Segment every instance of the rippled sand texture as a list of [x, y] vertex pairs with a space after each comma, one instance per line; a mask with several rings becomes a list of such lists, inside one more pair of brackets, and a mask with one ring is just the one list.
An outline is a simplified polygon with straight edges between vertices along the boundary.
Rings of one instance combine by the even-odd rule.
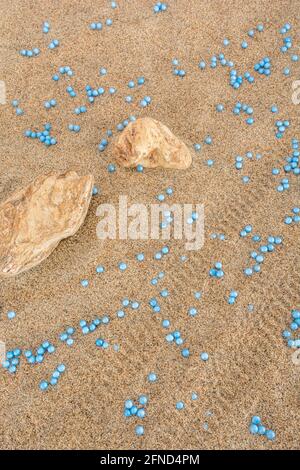
[[[0, 202], [42, 173], [74, 169], [81, 175], [93, 173], [101, 194], [93, 198], [86, 221], [74, 237], [62, 241], [52, 255], [35, 269], [0, 284], [0, 337], [8, 348], [35, 348], [47, 339], [58, 346], [56, 353], [47, 357], [42, 365], [31, 366], [23, 361], [15, 377], [0, 369], [0, 448], [197, 449], [238, 448], [242, 449], [299, 448], [299, 389], [300, 367], [292, 364], [292, 352], [281, 338], [282, 330], [289, 325], [291, 309], [299, 307], [299, 227], [284, 225], [284, 218], [299, 201], [299, 181], [290, 175], [290, 189], [282, 193], [275, 191], [281, 177], [271, 175], [272, 167], [282, 168], [293, 137], [299, 138], [299, 107], [292, 103], [292, 82], [300, 77], [299, 63], [292, 64], [289, 54], [281, 54], [282, 37], [278, 31], [288, 20], [293, 26], [291, 32], [296, 50], [300, 43], [299, 1], [276, 0], [227, 1], [169, 0], [168, 12], [153, 15], [154, 0], [117, 0], [119, 8], [112, 11], [108, 1], [81, 1], [1, 0], [0, 29], [1, 33], [0, 78], [6, 84], [7, 104], [0, 107]], [[96, 237], [96, 207], [103, 202], [117, 202], [120, 194], [128, 196], [129, 202], [150, 203], [170, 185], [175, 193], [166, 201], [181, 203], [205, 203], [205, 244], [201, 250], [189, 253], [186, 263], [179, 262], [185, 252], [183, 241], [170, 241], [170, 254], [158, 263], [152, 256], [162, 245], [163, 241], [99, 241]], [[112, 143], [101, 154], [96, 147], [107, 131], [131, 114], [152, 117], [165, 123], [193, 152], [193, 164], [188, 171], [148, 170], [142, 174], [121, 168], [109, 175], [106, 168], [114, 159]], [[254, 244], [238, 235], [245, 224], [253, 224], [253, 233], [281, 235], [285, 243], [265, 258], [260, 274], [247, 278], [242, 274]], [[246, 83], [237, 91], [230, 87], [228, 67], [199, 71], [197, 63], [221, 52], [234, 62], [238, 71], [253, 71], [254, 85]], [[68, 326], [77, 326], [80, 319], [89, 319], [110, 314], [111, 323], [84, 337], [78, 330], [71, 349], [59, 342], [58, 336]], [[123, 418], [124, 401], [143, 393], [149, 396], [144, 438], [136, 437], [134, 431], [137, 420]], [[182, 359], [179, 348], [166, 342], [161, 322], [165, 317], [171, 320], [172, 330], [180, 330], [191, 352], [190, 359]], [[22, 135], [25, 129], [40, 128], [49, 121], [59, 143], [49, 148]], [[250, 434], [247, 429], [254, 414], [260, 415], [266, 426], [277, 432], [274, 443]], [[92, 107], [86, 103], [85, 85], [118, 88], [115, 96], [98, 98]], [[49, 378], [59, 363], [64, 363], [67, 369], [58, 386], [44, 393], [39, 390], [39, 381]], [[233, 116], [232, 109], [237, 100], [254, 107], [255, 124], [247, 126], [242, 116]], [[139, 310], [127, 310], [125, 319], [116, 319], [116, 313], [124, 296], [142, 303]], [[269, 78], [254, 74], [253, 64], [268, 55], [272, 62], [272, 74]], [[260, 160], [245, 160], [244, 169], [239, 173], [235, 168], [235, 157], [249, 151], [263, 154]], [[289, 119], [291, 124], [282, 140], [275, 139], [275, 119]], [[208, 271], [216, 261], [222, 261], [226, 275], [220, 280], [209, 278]], [[57, 84], [51, 78], [62, 65], [74, 69], [73, 79], [62, 77]], [[89, 23], [109, 17], [113, 19], [112, 27], [91, 32]], [[95, 342], [97, 336], [120, 346], [120, 351], [96, 349]], [[188, 74], [182, 80], [172, 74], [172, 61], [176, 57]], [[146, 77], [145, 87], [128, 92], [127, 82], [142, 75]], [[39, 47], [42, 53], [34, 59], [20, 57], [19, 49]], [[155, 315], [147, 303], [153, 296], [159, 298], [163, 313]], [[200, 153], [194, 153], [193, 144], [202, 141], [209, 133], [213, 139], [212, 145], [203, 145]], [[247, 39], [247, 31], [262, 22], [266, 31]], [[150, 279], [163, 269], [166, 274], [158, 287], [151, 286]], [[18, 98], [25, 115], [17, 117], [10, 102]], [[235, 305], [228, 305], [227, 298], [232, 288], [240, 293]], [[142, 111], [137, 102], [147, 94], [153, 102]], [[73, 114], [74, 107], [87, 104], [88, 112], [77, 117]], [[58, 100], [55, 108], [46, 111], [42, 103], [52, 98]], [[155, 371], [159, 379], [155, 385], [147, 383], [147, 373]], [[226, 234], [226, 241], [212, 240], [209, 236], [214, 232]], [[77, 135], [67, 129], [70, 123], [81, 124], [81, 130]], [[47, 47], [53, 38], [59, 39], [61, 45], [51, 52]], [[70, 83], [79, 95], [71, 99], [65, 89]], [[187, 313], [190, 306], [198, 306], [198, 315], [192, 319]], [[94, 270], [99, 263], [105, 265], [106, 273], [97, 276]], [[50, 21], [51, 30], [47, 35], [42, 33], [43, 21]], [[122, 274], [118, 268], [119, 261], [127, 261], [128, 269]], [[135, 254], [143, 251], [147, 260], [138, 264]], [[18, 314], [14, 320], [8, 321], [6, 315], [11, 308]], [[203, 350], [210, 354], [206, 364], [198, 359]], [[175, 405], [178, 400], [185, 401], [185, 409], [177, 412]], [[159, 290], [169, 288], [169, 298], [161, 299]], [[136, 98], [133, 104], [127, 104], [124, 99], [130, 93]], [[289, 79], [281, 74], [285, 66], [291, 67]], [[225, 111], [217, 114], [215, 105], [224, 103]], [[277, 116], [269, 111], [274, 103], [280, 108]], [[241, 182], [242, 174], [251, 177], [247, 186]], [[197, 302], [192, 294], [202, 290], [202, 299]], [[99, 67], [107, 67], [106, 77], [99, 76]], [[239, 44], [248, 39], [249, 48], [243, 51]], [[193, 390], [199, 394], [198, 401], [190, 402]], [[89, 287], [84, 289], [79, 282], [89, 278]], [[226, 49], [222, 43], [225, 37], [232, 41]], [[216, 162], [210, 169], [205, 163], [209, 158]], [[247, 304], [254, 304], [254, 312], [248, 312]]]

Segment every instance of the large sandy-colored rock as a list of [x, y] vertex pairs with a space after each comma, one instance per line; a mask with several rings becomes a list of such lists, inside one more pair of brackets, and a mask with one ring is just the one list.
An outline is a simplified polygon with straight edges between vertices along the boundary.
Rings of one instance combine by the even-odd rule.
[[146, 168], [154, 168], [158, 167], [176, 169], [186, 169], [191, 165], [192, 159], [191, 155], [186, 145], [181, 141], [162, 123], [149, 117], [144, 117], [130, 123], [122, 133], [119, 138], [115, 146], [116, 159], [121, 166], [128, 167], [135, 167], [139, 164]]
[[40, 176], [27, 187], [12, 194], [10, 198], [0, 205], [0, 277], [12, 277], [37, 265], [50, 255], [62, 239], [74, 235], [85, 219], [91, 198], [93, 185], [93, 175], [80, 177], [76, 172], [70, 171], [64, 174], [52, 173]]

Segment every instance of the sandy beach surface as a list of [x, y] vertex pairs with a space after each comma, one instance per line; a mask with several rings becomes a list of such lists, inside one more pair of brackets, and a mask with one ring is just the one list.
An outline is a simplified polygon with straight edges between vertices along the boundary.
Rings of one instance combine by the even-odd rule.
[[[167, 11], [153, 14], [154, 0], [117, 0], [117, 8], [111, 9], [111, 1], [69, 0], [0, 0], [0, 79], [6, 88], [6, 104], [0, 105], [0, 202], [44, 172], [74, 169], [81, 175], [92, 173], [100, 193], [93, 197], [86, 220], [74, 237], [62, 241], [50, 257], [37, 267], [17, 277], [0, 281], [0, 339], [8, 349], [35, 350], [43, 341], [51, 341], [57, 349], [40, 364], [30, 366], [23, 357], [15, 375], [0, 368], [0, 449], [299, 449], [300, 369], [281, 334], [291, 323], [291, 311], [300, 307], [299, 223], [285, 224], [284, 220], [299, 203], [299, 176], [284, 172], [285, 158], [292, 154], [291, 139], [299, 138], [300, 106], [292, 102], [292, 83], [300, 78], [300, 60], [293, 62], [291, 56], [300, 52], [300, 9], [298, 0], [167, 0]], [[167, 203], [205, 204], [205, 241], [202, 250], [186, 251], [184, 240], [97, 240], [97, 207], [103, 203], [118, 204], [120, 194], [128, 196], [128, 202], [150, 205], [170, 186], [174, 193], [166, 198]], [[194, 161], [186, 171], [154, 169], [141, 173], [116, 166], [116, 172], [108, 173], [107, 166], [115, 161], [113, 147], [118, 135], [116, 125], [131, 116], [149, 116], [161, 121], [189, 146]], [[251, 265], [250, 253], [266, 242], [268, 236], [282, 237], [283, 242], [265, 256], [260, 273], [246, 276], [243, 269]], [[210, 67], [210, 57], [223, 53], [240, 75], [248, 71], [255, 79], [254, 83], [244, 82], [237, 91], [229, 85], [229, 66]], [[149, 398], [144, 419], [123, 417], [125, 399], [135, 400], [144, 393]], [[24, 137], [25, 129], [39, 130], [49, 121], [58, 144], [47, 147], [36, 140]], [[277, 432], [275, 440], [249, 433], [249, 427], [253, 415], [260, 415], [264, 426]], [[108, 315], [110, 322], [83, 336], [78, 322]], [[42, 393], [39, 387], [41, 380], [48, 380], [59, 363], [67, 366], [57, 385]], [[180, 347], [165, 341], [166, 334], [179, 330], [191, 357], [183, 358]], [[238, 101], [253, 108], [254, 124], [245, 124], [246, 114], [234, 115], [232, 111]], [[267, 55], [271, 61], [271, 76], [261, 76], [252, 67]], [[105, 88], [105, 95], [88, 104], [85, 85]], [[59, 335], [70, 326], [76, 328], [73, 347], [59, 341]], [[116, 317], [124, 298], [141, 303], [138, 309], [126, 308], [124, 318]], [[280, 140], [275, 135], [275, 120], [289, 120], [290, 124]], [[225, 275], [220, 279], [209, 277], [209, 271], [218, 260], [222, 262]], [[72, 67], [73, 77], [62, 75], [57, 83], [51, 78], [63, 66]], [[114, 132], [104, 153], [97, 148], [109, 128]], [[172, 60], [176, 58], [187, 75], [181, 78], [173, 74]], [[42, 52], [35, 58], [23, 57], [19, 51], [36, 47]], [[292, 37], [293, 47], [284, 54], [280, 50], [285, 36]], [[144, 75], [146, 84], [129, 89], [127, 83]], [[276, 189], [283, 177], [289, 178], [289, 189], [279, 193]], [[159, 261], [153, 258], [164, 244], [170, 252]], [[157, 297], [162, 312], [154, 313], [148, 302]], [[252, 234], [243, 239], [239, 232], [247, 225], [253, 225]], [[24, 114], [18, 117], [10, 101], [17, 99]], [[227, 299], [231, 290], [239, 292], [235, 303], [230, 306]], [[235, 169], [235, 157], [244, 156], [243, 170]], [[97, 337], [110, 343], [107, 349], [95, 347]], [[150, 281], [162, 271], [166, 274], [155, 287]], [[141, 109], [139, 101], [149, 95], [152, 104]], [[102, 31], [90, 30], [90, 23], [102, 21]], [[58, 104], [47, 111], [43, 103], [54, 98]], [[88, 112], [76, 116], [73, 108], [85, 105]], [[82, 126], [78, 134], [67, 130], [70, 123]], [[65, 90], [70, 84], [78, 95], [72, 99]], [[135, 426], [144, 425], [144, 436], [135, 435]], [[286, 35], [278, 31], [288, 22], [292, 27]], [[146, 377], [154, 371], [158, 381], [150, 384]], [[54, 38], [61, 44], [52, 50], [47, 47]], [[42, 33], [43, 22], [50, 22], [50, 32]], [[261, 235], [261, 244], [250, 240], [253, 234]], [[171, 320], [170, 329], [162, 328], [163, 319]], [[105, 273], [96, 274], [96, 265], [104, 265]], [[127, 270], [120, 273], [119, 262], [127, 262]], [[137, 252], [146, 255], [143, 263], [136, 260]], [[196, 317], [188, 314], [190, 307], [198, 308]], [[9, 310], [17, 312], [13, 320], [6, 318]], [[208, 362], [200, 359], [201, 352], [208, 352]], [[212, 238], [214, 233], [226, 235], [224, 240]], [[204, 71], [197, 66], [200, 60], [207, 62]], [[89, 286], [83, 289], [80, 280], [89, 279]], [[164, 299], [159, 293], [166, 288], [170, 294]], [[116, 87], [116, 94], [109, 96], [108, 87]], [[133, 103], [125, 103], [126, 95], [133, 95]], [[216, 104], [224, 104], [223, 112], [216, 112]], [[201, 143], [201, 152], [195, 152], [194, 143]], [[208, 134], [212, 139], [210, 146], [203, 142]], [[264, 24], [264, 32], [256, 31], [257, 24]], [[184, 402], [184, 409], [176, 410], [177, 402]], [[105, 76], [98, 74], [101, 67], [108, 69]], [[282, 73], [287, 66], [291, 70], [288, 77]], [[104, 25], [107, 18], [114, 20], [111, 26]], [[272, 175], [272, 168], [280, 169], [279, 175]], [[278, 106], [278, 113], [270, 112], [273, 105]], [[198, 393], [198, 400], [191, 400], [192, 393]], [[242, 41], [247, 41], [249, 47], [242, 49]], [[242, 182], [243, 176], [249, 176], [249, 183]], [[253, 39], [246, 33], [255, 30]], [[225, 37], [231, 44], [223, 46]], [[200, 291], [200, 300], [193, 295]]]

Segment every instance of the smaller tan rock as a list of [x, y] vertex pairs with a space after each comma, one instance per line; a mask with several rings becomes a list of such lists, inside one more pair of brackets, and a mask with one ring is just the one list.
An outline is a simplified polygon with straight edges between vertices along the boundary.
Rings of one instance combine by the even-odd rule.
[[191, 165], [192, 159], [191, 155], [186, 145], [181, 141], [162, 123], [151, 118], [146, 117], [138, 119], [127, 126], [120, 136], [115, 146], [116, 157], [117, 161], [121, 166], [128, 167], [135, 167], [139, 164], [146, 168], [154, 168], [158, 167], [174, 169], [186, 169]]
[[70, 171], [64, 174], [51, 173], [40, 176], [27, 187], [12, 194], [10, 198], [0, 205], [0, 277], [11, 277], [23, 272], [37, 265], [50, 255], [62, 239], [74, 235], [84, 221], [91, 198], [94, 179], [92, 175], [80, 177], [76, 172]]

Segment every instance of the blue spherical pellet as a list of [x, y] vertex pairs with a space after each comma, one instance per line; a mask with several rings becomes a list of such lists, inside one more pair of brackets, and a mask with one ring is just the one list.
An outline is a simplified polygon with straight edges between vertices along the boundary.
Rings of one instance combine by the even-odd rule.
[[251, 434], [257, 434], [258, 432], [258, 426], [256, 424], [252, 424], [249, 426], [249, 430]]
[[41, 390], [43, 391], [47, 389], [48, 387], [48, 382], [47, 382], [44, 380], [40, 382], [40, 386], [39, 384]]
[[178, 410], [182, 410], [184, 407], [184, 403], [181, 401], [180, 401], [176, 403], [176, 409]]
[[137, 436], [143, 436], [144, 434], [144, 427], [141, 425], [137, 425], [135, 428], [135, 432]]
[[261, 422], [261, 418], [258, 416], [253, 416], [251, 420], [252, 424], [257, 425], [259, 425]]
[[266, 436], [268, 440], [274, 440], [276, 436], [276, 433], [272, 430], [267, 430], [265, 433]]
[[189, 349], [186, 348], [181, 351], [181, 355], [185, 358], [188, 358], [190, 356], [190, 352]]
[[156, 374], [152, 372], [153, 373], [149, 373], [148, 376], [148, 381], [152, 383], [153, 383], [157, 381], [157, 376]]
[[204, 352], [200, 354], [200, 357], [202, 361], [208, 361], [209, 357], [208, 353]]
[[7, 318], [10, 320], [14, 319], [16, 316], [16, 315], [15, 311], [9, 311], [7, 314]]
[[148, 397], [145, 395], [141, 395], [139, 398], [139, 403], [142, 405], [146, 405], [148, 401]]

